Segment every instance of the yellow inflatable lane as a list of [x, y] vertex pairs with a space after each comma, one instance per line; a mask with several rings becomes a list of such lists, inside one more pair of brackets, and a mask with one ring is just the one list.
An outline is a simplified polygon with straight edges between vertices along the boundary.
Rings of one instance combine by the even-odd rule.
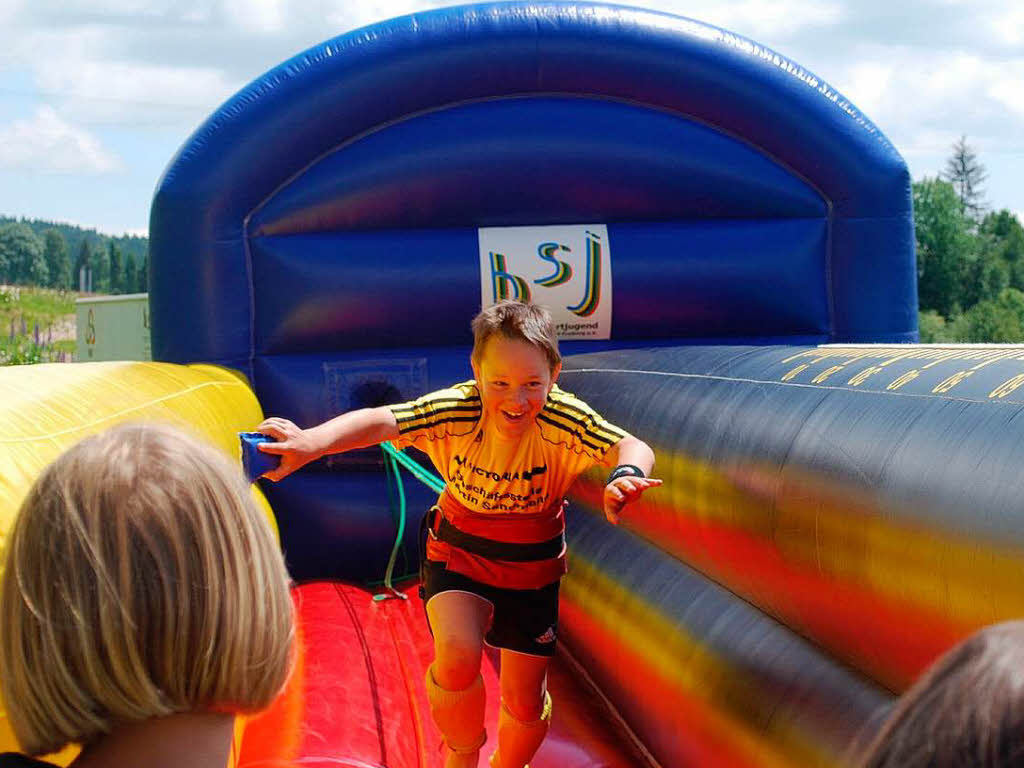
[[[0, 367], [0, 546], [6, 542], [6, 535], [22, 501], [40, 471], [71, 445], [90, 435], [124, 422], [156, 422], [173, 424], [214, 445], [235, 459], [239, 458], [238, 432], [252, 430], [263, 418], [261, 408], [246, 380], [236, 372], [210, 365], [183, 366], [163, 363], [133, 362], [100, 362], [92, 363]], [[5, 716], [0, 709], [0, 752], [17, 749]], [[255, 485], [253, 494], [277, 531], [271, 507]], [[76, 753], [70, 749], [48, 759], [65, 766]]]

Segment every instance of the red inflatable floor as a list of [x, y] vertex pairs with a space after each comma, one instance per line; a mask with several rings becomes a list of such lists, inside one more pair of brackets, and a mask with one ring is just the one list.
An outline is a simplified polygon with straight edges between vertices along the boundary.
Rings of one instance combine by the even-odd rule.
[[[422, 680], [433, 653], [422, 604], [414, 586], [404, 590], [409, 599], [374, 602], [372, 592], [342, 584], [322, 582], [304, 585], [295, 590], [298, 619], [298, 653], [294, 673], [285, 691], [268, 711], [247, 721], [236, 751], [239, 768], [441, 768], [440, 737], [431, 721]], [[637, 768], [649, 766], [598, 696], [569, 669], [571, 663], [564, 657], [555, 658], [548, 679], [554, 703], [553, 728], [530, 768]], [[497, 706], [497, 653], [485, 656], [483, 675], [488, 690], [487, 725], [490, 740], [481, 753], [481, 767], [493, 749]]]

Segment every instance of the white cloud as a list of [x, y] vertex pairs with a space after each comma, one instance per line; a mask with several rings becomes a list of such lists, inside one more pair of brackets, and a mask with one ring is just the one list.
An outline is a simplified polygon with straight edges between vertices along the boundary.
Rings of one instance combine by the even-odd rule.
[[120, 170], [122, 165], [119, 159], [104, 148], [99, 140], [91, 134], [64, 121], [51, 106], [43, 106], [38, 109], [31, 119], [18, 120], [5, 127], [0, 127], [0, 168], [10, 170], [31, 170], [43, 172], [90, 174], [106, 174]]
[[0, 0], [0, 22], [5, 24], [10, 20], [14, 19], [21, 11], [24, 0]]
[[284, 25], [286, 9], [284, 0], [223, 0], [225, 15], [241, 28], [261, 33], [273, 33], [281, 30]]
[[1004, 106], [1009, 111], [1016, 114], [1019, 119], [1024, 121], [1024, 76], [1024, 58], [1002, 63], [995, 72], [991, 73], [992, 79], [986, 89], [987, 95]]
[[166, 65], [156, 65], [83, 56], [78, 58], [55, 55], [37, 63], [36, 80], [41, 91], [51, 100], [59, 100], [64, 112], [80, 122], [124, 125], [139, 124], [170, 125], [183, 122], [192, 125], [207, 115], [213, 107], [225, 99], [237, 88], [236, 84], [228, 82], [219, 69]]
[[837, 71], [829, 76], [830, 81], [873, 120], [904, 154], [939, 153], [946, 155], [952, 142], [965, 133], [973, 145], [981, 149], [986, 144], [993, 150], [1019, 144], [1018, 137], [1024, 129], [1024, 105], [1020, 104], [1021, 82], [1003, 60], [963, 51], [925, 51], [911, 47], [865, 45], [857, 49], [848, 64], [837, 63]]
[[1019, 46], [1024, 45], [1024, 6], [1018, 6], [1006, 8], [995, 11], [988, 16], [986, 25], [993, 36], [1008, 46]]
[[[776, 0], [772, 2], [761, 0], [694, 0], [686, 3], [675, 0], [663, 0], [647, 4], [659, 10], [695, 19], [751, 38], [770, 46], [773, 39], [791, 36], [804, 29], [830, 26], [840, 23], [845, 16], [844, 3], [834, 0], [808, 3], [801, 0]], [[643, 5], [643, 0], [637, 0], [636, 5]]]
[[378, 22], [413, 13], [453, 4], [444, 0], [367, 0], [355, 4], [349, 0], [329, 0], [325, 15], [328, 28], [334, 28], [340, 33]]
[[892, 66], [885, 63], [870, 60], [852, 64], [847, 80], [849, 85], [842, 89], [844, 95], [853, 100], [861, 111], [867, 115], [877, 114], [879, 108], [885, 99], [894, 75]]

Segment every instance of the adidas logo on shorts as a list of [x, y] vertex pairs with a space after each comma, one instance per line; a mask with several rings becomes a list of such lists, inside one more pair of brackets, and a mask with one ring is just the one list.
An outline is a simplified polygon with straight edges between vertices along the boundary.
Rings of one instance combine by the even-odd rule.
[[550, 626], [543, 634], [537, 637], [534, 641], [539, 644], [547, 644], [555, 642], [556, 638], [556, 634], [554, 626]]

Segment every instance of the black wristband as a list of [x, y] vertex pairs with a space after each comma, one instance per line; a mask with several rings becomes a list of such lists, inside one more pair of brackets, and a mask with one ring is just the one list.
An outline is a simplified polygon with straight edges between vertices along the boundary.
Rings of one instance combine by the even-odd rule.
[[612, 470], [606, 481], [606, 485], [621, 477], [631, 476], [643, 478], [645, 474], [640, 468], [634, 465], [626, 464], [620, 464]]

